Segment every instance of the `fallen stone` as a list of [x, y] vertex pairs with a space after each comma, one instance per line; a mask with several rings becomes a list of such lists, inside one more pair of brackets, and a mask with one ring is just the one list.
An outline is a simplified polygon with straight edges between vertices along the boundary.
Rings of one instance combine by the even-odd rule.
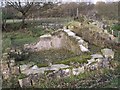
[[66, 68], [70, 67], [68, 65], [60, 64], [55, 64], [50, 67], [52, 68], [55, 69], [53, 68], [59, 69]]
[[48, 34], [40, 36], [40, 38], [52, 37], [51, 36], [50, 34]]
[[67, 32], [65, 33], [72, 32], [68, 29], [64, 29], [63, 31]]
[[100, 54], [95, 54], [91, 55], [93, 59], [103, 58], [104, 57]]
[[22, 73], [27, 75], [34, 74], [38, 74], [42, 73], [43, 74], [45, 70], [49, 70], [48, 69], [47, 67], [41, 67], [43, 68], [38, 68], [34, 69], [36, 68], [31, 68], [24, 71]]
[[28, 65], [20, 65], [20, 70], [23, 71], [29, 69], [31, 67]]
[[111, 50], [113, 49], [104, 48], [106, 49], [102, 49], [101, 51], [104, 57], [105, 56], [106, 58], [111, 57], [113, 60], [114, 56], [114, 51]]
[[90, 63], [97, 61], [93, 58], [89, 59], [91, 60], [87, 60], [88, 62], [88, 64], [86, 65], [92, 64]]
[[69, 35], [67, 36], [75, 36], [75, 33], [71, 32], [66, 33]]
[[79, 44], [83, 44], [84, 40], [80, 39], [78, 42]]
[[38, 68], [36, 65], [31, 68], [27, 69], [21, 72], [27, 75], [34, 74], [38, 74], [42, 73], [43, 75], [44, 71], [51, 70], [59, 71], [57, 70], [64, 68], [68, 68], [69, 66], [68, 65], [60, 64], [54, 64], [56, 65], [52, 65], [48, 67], [46, 67]]
[[83, 45], [79, 45], [82, 52], [89, 52], [89, 50], [85, 47]]
[[39, 69], [37, 65], [35, 65], [30, 69]]
[[72, 36], [77, 40], [81, 40], [81, 37], [77, 36]]

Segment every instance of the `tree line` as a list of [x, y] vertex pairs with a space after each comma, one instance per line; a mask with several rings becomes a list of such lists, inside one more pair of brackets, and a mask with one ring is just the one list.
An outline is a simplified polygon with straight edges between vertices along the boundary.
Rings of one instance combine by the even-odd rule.
[[7, 19], [22, 19], [22, 25], [20, 26], [24, 26], [25, 20], [26, 19], [42, 18], [46, 17], [44, 18], [53, 17], [75, 17], [78, 15], [76, 14], [81, 15], [85, 15], [89, 17], [92, 17], [94, 14], [100, 18], [111, 19], [116, 19], [117, 21], [118, 17], [118, 2], [111, 2], [107, 3], [103, 2], [98, 2], [95, 4], [89, 2], [85, 3], [87, 2], [76, 3], [74, 2], [62, 4], [63, 3], [57, 3], [49, 2], [45, 3], [39, 2], [30, 2], [29, 0], [26, 2], [20, 2], [20, 0], [16, 1], [8, 1], [6, 2], [4, 7], [2, 7], [2, 12], [3, 26], [5, 26], [5, 23]]

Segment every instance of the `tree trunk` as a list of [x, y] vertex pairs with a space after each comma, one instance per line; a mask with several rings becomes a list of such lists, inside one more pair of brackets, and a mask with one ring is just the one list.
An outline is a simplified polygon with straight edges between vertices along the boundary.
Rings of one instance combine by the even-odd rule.
[[6, 32], [6, 20], [7, 19], [3, 20], [2, 26], [2, 30], [5, 30]]
[[25, 26], [25, 14], [22, 15], [22, 20], [21, 27], [24, 28]]

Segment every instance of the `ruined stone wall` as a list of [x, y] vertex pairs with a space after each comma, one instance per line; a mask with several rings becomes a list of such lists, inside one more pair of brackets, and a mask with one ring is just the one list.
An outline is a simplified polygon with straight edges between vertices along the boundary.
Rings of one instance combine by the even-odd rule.
[[63, 34], [65, 34], [63, 38], [65, 39], [62, 41], [62, 43], [64, 48], [68, 50], [72, 51], [76, 54], [79, 55], [81, 52], [80, 48], [76, 39], [72, 37], [70, 37], [65, 33]]
[[78, 43], [75, 38], [71, 37], [73, 36], [68, 36], [67, 33], [62, 30], [54, 32], [53, 33], [48, 35], [44, 35], [39, 38], [38, 42], [35, 42], [37, 43], [27, 45], [26, 43], [25, 48], [26, 49], [28, 49], [32, 51], [39, 51], [43, 50], [56, 49], [62, 49], [63, 48], [71, 51], [78, 55], [82, 52], [81, 51]]
[[42, 36], [44, 37], [40, 37], [39, 42], [33, 47], [36, 48], [37, 51], [43, 50], [56, 49], [62, 48], [63, 44], [62, 46], [62, 42], [64, 34], [62, 33], [59, 34], [61, 35], [52, 35], [54, 36], [50, 35], [46, 37]]

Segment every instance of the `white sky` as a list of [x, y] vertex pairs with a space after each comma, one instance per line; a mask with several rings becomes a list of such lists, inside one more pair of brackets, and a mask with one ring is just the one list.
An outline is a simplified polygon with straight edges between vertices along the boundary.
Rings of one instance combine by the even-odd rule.
[[113, 2], [118, 1], [120, 0], [61, 0], [64, 2], [74, 2], [78, 1], [87, 2], [91, 2], [95, 3], [99, 1], [109, 2]]
[[[98, 1], [104, 1], [104, 2], [115, 2], [120, 0], [59, 0], [63, 2], [78, 2], [78, 1], [82, 1], [82, 2], [91, 2], [95, 4], [96, 2], [98, 2]], [[10, 0], [0, 0], [0, 6], [1, 6], [1, 1], [5, 2], [4, 1], [10, 1]], [[27, 0], [20, 0], [20, 1], [24, 1], [24, 2], [27, 1]], [[11, 1], [18, 1], [18, 0], [11, 0]], [[40, 0], [34, 0], [34, 1], [38, 1], [39, 2]], [[28, 1], [33, 1], [33, 0], [28, 0]], [[50, 0], [51, 2], [52, 0]], [[54, 1], [54, 0], [53, 0]]]

